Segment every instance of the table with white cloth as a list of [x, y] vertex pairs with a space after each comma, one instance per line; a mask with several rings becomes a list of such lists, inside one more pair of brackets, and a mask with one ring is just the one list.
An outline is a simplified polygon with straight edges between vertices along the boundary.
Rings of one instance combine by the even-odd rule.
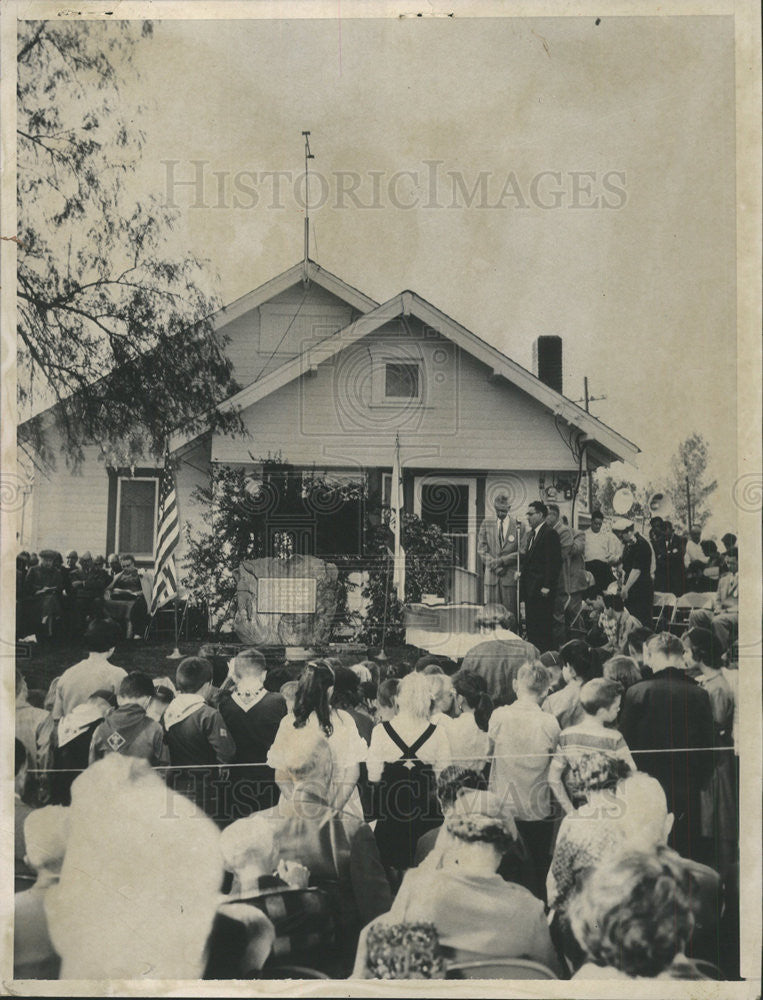
[[406, 643], [426, 650], [430, 653], [449, 657], [455, 660], [463, 658], [469, 650], [486, 638], [475, 622], [483, 607], [478, 604], [436, 605], [410, 604], [404, 610], [404, 623], [406, 627]]

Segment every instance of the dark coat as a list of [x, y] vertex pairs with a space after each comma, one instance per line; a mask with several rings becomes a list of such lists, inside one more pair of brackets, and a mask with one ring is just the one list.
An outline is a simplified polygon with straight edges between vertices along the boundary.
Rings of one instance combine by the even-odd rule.
[[230, 819], [240, 819], [255, 811], [272, 807], [278, 802], [279, 794], [273, 769], [267, 765], [267, 755], [274, 741], [281, 722], [287, 711], [284, 698], [278, 693], [268, 692], [246, 712], [234, 699], [230, 692], [224, 692], [219, 698], [218, 709], [230, 732], [236, 746], [234, 761], [235, 767], [231, 769], [232, 796]]
[[629, 748], [635, 755], [638, 768], [659, 780], [666, 792], [670, 809], [685, 801], [708, 782], [713, 765], [712, 753], [639, 753], [639, 751], [691, 750], [713, 746], [713, 716], [708, 693], [681, 669], [670, 667], [630, 687], [624, 696], [619, 728]]
[[558, 533], [544, 521], [538, 528], [531, 544], [523, 559], [521, 567], [521, 588], [525, 599], [537, 597], [543, 587], [553, 591], [558, 585], [562, 564], [561, 544]]

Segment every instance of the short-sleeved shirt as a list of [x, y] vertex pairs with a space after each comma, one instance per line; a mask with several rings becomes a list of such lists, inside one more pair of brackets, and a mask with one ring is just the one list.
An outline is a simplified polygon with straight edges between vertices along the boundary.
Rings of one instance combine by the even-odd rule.
[[[355, 721], [349, 713], [340, 709], [332, 709], [330, 717], [333, 729], [328, 741], [333, 766], [332, 785], [336, 790], [336, 794], [331, 799], [338, 797], [340, 788], [345, 782], [344, 771], [365, 761], [368, 753], [368, 746], [359, 733]], [[289, 714], [282, 719], [275, 739], [267, 757], [267, 763], [276, 770], [287, 765], [288, 759], [286, 744], [292, 740], [291, 730], [295, 729], [293, 715]], [[362, 819], [363, 813], [358, 791], [356, 787], [345, 802], [342, 810]], [[316, 714], [312, 713], [302, 728], [306, 733], [323, 732]]]
[[510, 805], [511, 812], [516, 819], [527, 821], [543, 820], [551, 814], [551, 806], [548, 782], [548, 773], [552, 755], [556, 747], [560, 731], [558, 723], [552, 714], [545, 712], [533, 701], [522, 698], [510, 705], [496, 709], [490, 718], [489, 735], [493, 743], [493, 756], [489, 784], [489, 789]]
[[579, 759], [587, 753], [600, 753], [619, 758], [626, 762], [633, 772], [637, 769], [626, 742], [620, 732], [614, 729], [605, 729], [595, 732], [580, 726], [573, 726], [562, 731], [559, 738], [556, 758], [554, 764], [557, 773], [561, 772], [566, 791], [573, 803], [585, 801], [585, 791], [579, 787], [569, 770], [570, 761]]
[[480, 729], [477, 724], [473, 713], [465, 713], [451, 720], [447, 732], [451, 755], [451, 763], [480, 772], [487, 762], [490, 752], [490, 738], [487, 732]]

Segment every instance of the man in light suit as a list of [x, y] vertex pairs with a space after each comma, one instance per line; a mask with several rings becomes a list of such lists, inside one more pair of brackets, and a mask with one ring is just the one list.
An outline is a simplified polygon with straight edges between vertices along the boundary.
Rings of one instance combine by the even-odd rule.
[[517, 589], [518, 551], [521, 539], [519, 523], [509, 515], [509, 501], [506, 493], [498, 492], [493, 501], [495, 516], [485, 518], [479, 529], [478, 540], [478, 553], [484, 566], [484, 604], [501, 604], [518, 618]]
[[586, 588], [583, 563], [584, 541], [582, 534], [573, 532], [561, 519], [559, 505], [552, 503], [547, 505], [546, 523], [555, 530], [559, 537], [562, 557], [562, 566], [554, 603], [554, 629], [553, 633], [554, 649], [560, 649], [567, 639], [567, 623], [574, 620], [579, 613], [582, 602], [582, 593]]
[[549, 509], [540, 501], [533, 501], [528, 505], [527, 518], [531, 530], [527, 542], [521, 570], [521, 589], [525, 607], [527, 638], [542, 653], [554, 648], [553, 631], [553, 611], [562, 565], [561, 545], [558, 533], [545, 521]]

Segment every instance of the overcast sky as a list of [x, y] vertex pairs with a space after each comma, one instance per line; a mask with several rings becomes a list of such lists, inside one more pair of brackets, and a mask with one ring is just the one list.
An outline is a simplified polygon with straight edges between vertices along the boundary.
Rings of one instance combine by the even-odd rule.
[[[313, 259], [381, 302], [409, 287], [529, 369], [533, 340], [543, 333], [564, 337], [565, 395], [578, 400], [587, 373], [593, 396], [607, 395], [591, 411], [640, 446], [643, 477], [660, 477], [682, 437], [697, 429], [710, 443], [714, 474], [721, 480], [711, 529], [720, 534], [734, 524], [736, 331], [735, 326], [734, 81], [733, 20], [719, 17], [641, 18], [551, 18], [157, 22], [154, 38], [141, 43], [136, 59], [147, 139], [136, 186], [169, 193], [181, 210], [177, 244], [211, 260], [224, 302], [230, 302], [300, 260], [302, 253], [302, 185], [293, 186], [304, 167], [302, 129], [311, 129], [313, 183]], [[204, 177], [203, 194], [190, 185], [167, 187], [170, 171], [175, 182]], [[287, 171], [276, 197], [272, 171]]]

